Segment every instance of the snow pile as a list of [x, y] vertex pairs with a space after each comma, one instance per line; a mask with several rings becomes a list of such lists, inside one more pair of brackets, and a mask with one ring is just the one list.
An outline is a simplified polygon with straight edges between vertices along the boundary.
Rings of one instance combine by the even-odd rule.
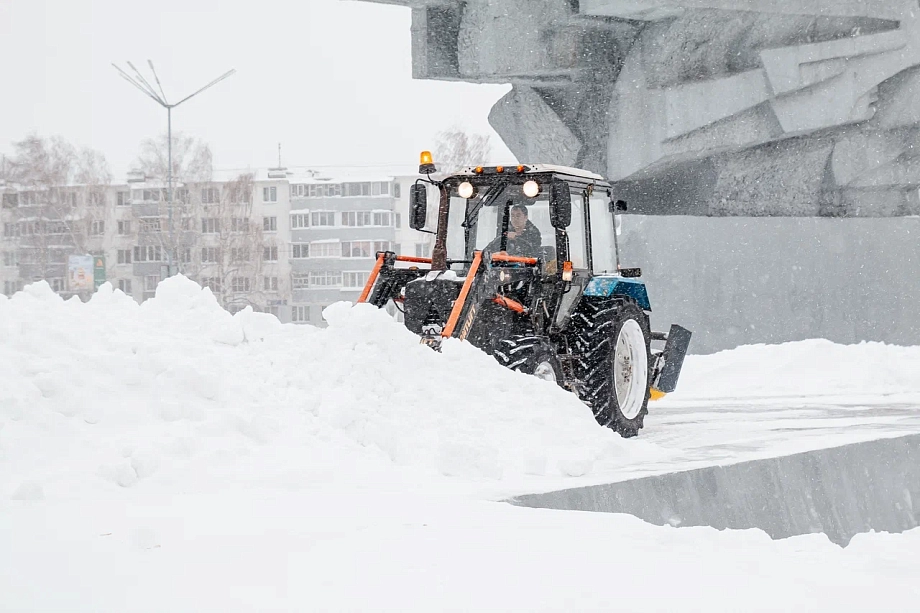
[[327, 309], [328, 329], [281, 324], [272, 316], [247, 310], [232, 316], [220, 308], [210, 291], [178, 276], [160, 284], [155, 298], [141, 305], [105, 284], [87, 304], [62, 300], [41, 282], [0, 304], [0, 492], [20, 498], [78, 492], [100, 478], [127, 488], [156, 475], [160, 482], [199, 488], [207, 481], [280, 479], [301, 483], [347, 473], [349, 464], [357, 473], [406, 467], [428, 475], [496, 480], [535, 476], [582, 476], [597, 466], [661, 452], [647, 442], [631, 445], [595, 423], [588, 409], [573, 396], [552, 384], [506, 370], [468, 344], [449, 342], [441, 355], [418, 343], [418, 338], [373, 306], [340, 303]]
[[774, 345], [750, 345], [706, 356], [691, 356], [686, 360], [675, 398], [690, 399], [796, 397], [823, 395], [861, 395], [920, 394], [920, 347], [904, 347], [875, 342], [867, 342], [851, 345], [839, 345], [822, 338]]

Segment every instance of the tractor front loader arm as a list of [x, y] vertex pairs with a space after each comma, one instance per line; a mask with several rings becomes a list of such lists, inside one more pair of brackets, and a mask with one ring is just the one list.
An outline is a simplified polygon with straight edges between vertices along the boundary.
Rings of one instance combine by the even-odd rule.
[[416, 267], [400, 268], [395, 267], [396, 262], [430, 264], [432, 259], [398, 255], [393, 252], [379, 252], [377, 256], [377, 261], [357, 302], [362, 303], [366, 302], [383, 309], [390, 300], [398, 301], [403, 289], [409, 282], [426, 274], [429, 270]]

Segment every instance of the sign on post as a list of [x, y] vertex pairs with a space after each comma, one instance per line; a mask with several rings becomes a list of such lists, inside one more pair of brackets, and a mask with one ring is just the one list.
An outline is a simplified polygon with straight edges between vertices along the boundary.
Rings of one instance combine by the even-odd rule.
[[94, 284], [96, 289], [106, 282], [106, 274], [105, 259], [104, 255], [94, 256]]
[[68, 282], [70, 291], [75, 293], [89, 291], [93, 291], [94, 268], [94, 260], [92, 255], [70, 255], [68, 261]]

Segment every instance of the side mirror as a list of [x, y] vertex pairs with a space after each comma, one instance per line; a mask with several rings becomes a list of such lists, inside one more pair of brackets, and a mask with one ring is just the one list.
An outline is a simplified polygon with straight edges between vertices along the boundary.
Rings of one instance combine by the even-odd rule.
[[622, 200], [617, 200], [612, 203], [612, 210], [615, 212], [627, 212], [627, 205], [626, 201]]
[[563, 181], [556, 181], [551, 184], [550, 198], [551, 212], [551, 223], [554, 228], [561, 229], [568, 227], [571, 222], [571, 193], [568, 184]]
[[421, 183], [414, 183], [410, 189], [409, 212], [409, 224], [412, 229], [417, 230], [421, 230], [425, 227], [427, 220], [427, 189], [425, 184]]

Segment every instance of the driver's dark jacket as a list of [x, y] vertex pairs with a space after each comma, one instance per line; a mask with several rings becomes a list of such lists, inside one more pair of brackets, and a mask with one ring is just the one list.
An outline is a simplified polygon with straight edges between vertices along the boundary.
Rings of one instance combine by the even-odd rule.
[[[541, 252], [542, 240], [540, 231], [532, 222], [528, 220], [523, 231], [514, 239], [508, 238], [506, 251], [509, 255], [525, 257], [541, 257]], [[494, 243], [497, 247], [500, 243], [500, 235]], [[509, 229], [509, 233], [513, 231], [513, 229]]]

